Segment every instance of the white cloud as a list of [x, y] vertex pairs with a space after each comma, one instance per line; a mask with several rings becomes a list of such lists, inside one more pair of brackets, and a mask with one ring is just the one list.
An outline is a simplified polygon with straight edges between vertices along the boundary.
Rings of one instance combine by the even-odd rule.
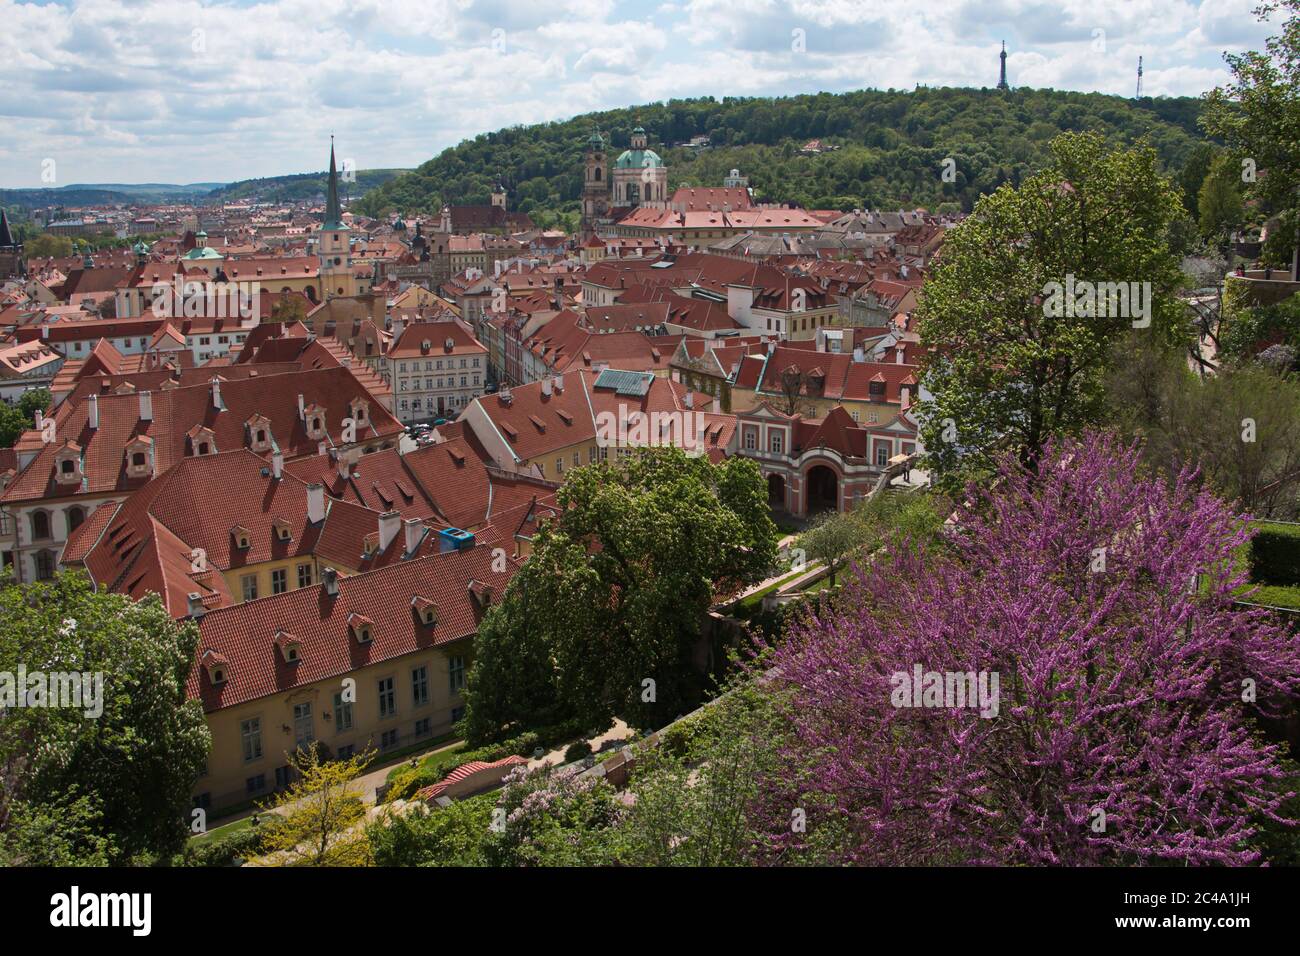
[[[1007, 40], [1011, 83], [1131, 94], [1137, 55], [1145, 56], [1147, 93], [1192, 96], [1225, 79], [1222, 50], [1258, 47], [1271, 29], [1253, 21], [1253, 0], [942, 0], [907, 4], [881, 0], [288, 0], [81, 0], [71, 5], [0, 2], [0, 185], [39, 186], [42, 159], [57, 158], [61, 182], [225, 180], [321, 169], [330, 133], [360, 166], [414, 166], [461, 139], [486, 130], [674, 97], [779, 94], [923, 84], [991, 86], [996, 82], [998, 42]], [[1105, 30], [1105, 50], [1093, 48], [1095, 30]]]

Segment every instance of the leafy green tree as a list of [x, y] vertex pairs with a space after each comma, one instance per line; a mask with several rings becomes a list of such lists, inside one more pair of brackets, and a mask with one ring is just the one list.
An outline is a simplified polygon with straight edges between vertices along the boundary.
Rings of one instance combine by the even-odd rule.
[[1139, 341], [1124, 347], [1107, 384], [1112, 419], [1130, 434], [1143, 437], [1146, 461], [1167, 472], [1184, 465], [1194, 465], [1214, 492], [1243, 511], [1261, 517], [1290, 520], [1300, 517], [1300, 378], [1255, 362], [1225, 364], [1216, 375], [1200, 378], [1189, 371], [1183, 350], [1158, 348], [1154, 343]]
[[539, 533], [532, 556], [483, 623], [467, 688], [466, 734], [475, 742], [506, 737], [516, 723], [529, 726], [573, 717], [595, 728], [621, 716], [634, 726], [657, 726], [689, 707], [700, 696], [702, 680], [694, 661], [708, 607], [716, 596], [762, 578], [775, 563], [775, 545], [764, 480], [754, 462], [736, 457], [717, 465], [674, 448], [640, 450], [621, 462], [597, 464], [571, 471], [558, 495], [560, 518]]
[[70, 794], [83, 801], [70, 817], [87, 835], [69, 843], [88, 852], [84, 862], [96, 862], [108, 853], [115, 864], [147, 856], [169, 856], [183, 846], [188, 834], [190, 799], [211, 742], [199, 702], [186, 700], [185, 685], [197, 643], [197, 626], [173, 620], [156, 597], [136, 602], [125, 596], [95, 590], [83, 573], [63, 572], [50, 581], [16, 585], [7, 574], [0, 586], [0, 672], [58, 672], [90, 675], [82, 706], [19, 706], [7, 699], [0, 732], [0, 831], [36, 825], [72, 806]]
[[30, 390], [24, 393], [15, 405], [0, 402], [0, 447], [12, 447], [24, 431], [34, 427], [34, 414], [36, 410], [47, 411], [52, 402], [52, 396], [48, 389], [41, 388]]
[[749, 684], [738, 684], [731, 692], [682, 722], [686, 745], [674, 746], [678, 725], [671, 727], [659, 749], [641, 751], [628, 790], [633, 796], [628, 810], [618, 818], [611, 836], [612, 853], [622, 864], [641, 866], [740, 866], [753, 862], [752, 851], [758, 829], [749, 813], [758, 793], [758, 780], [782, 770], [778, 744], [787, 733], [785, 721], [770, 695]]
[[70, 238], [44, 233], [24, 242], [24, 255], [29, 259], [52, 258], [64, 258], [73, 255], [73, 244]]
[[[1171, 224], [1183, 215], [1177, 189], [1160, 171], [1156, 154], [1150, 147], [1115, 148], [1097, 133], [1063, 134], [1051, 143], [1051, 162], [1016, 189], [1005, 187], [979, 201], [973, 214], [948, 233], [941, 263], [924, 285], [918, 310], [923, 344], [928, 348], [923, 376], [932, 399], [921, 404], [924, 438], [931, 465], [940, 480], [952, 483], [971, 470], [987, 470], [990, 452], [1003, 445], [1013, 446], [1026, 464], [1033, 463], [1051, 435], [1076, 431], [1099, 418], [1104, 407], [1103, 381], [1112, 342], [1135, 324], [1149, 323], [1146, 332], [1172, 342], [1185, 336], [1182, 310], [1172, 295], [1183, 280], [1166, 238]], [[1121, 283], [1129, 302], [1103, 293], [1088, 296], [1082, 283]]]
[[1200, 218], [1198, 199], [1202, 185], [1207, 177], [1216, 154], [1214, 147], [1208, 143], [1200, 143], [1192, 151], [1177, 178], [1178, 185], [1182, 188], [1184, 206], [1189, 216], [1197, 222]]
[[1272, 250], [1279, 259], [1284, 251], [1295, 254], [1297, 231], [1300, 226], [1300, 152], [1295, 145], [1300, 142], [1300, 58], [1300, 0], [1271, 0], [1260, 4], [1256, 12], [1262, 20], [1282, 11], [1287, 15], [1278, 34], [1266, 41], [1266, 50], [1224, 55], [1232, 74], [1232, 82], [1207, 94], [1201, 123], [1210, 134], [1226, 141], [1251, 195], [1262, 203], [1266, 211], [1280, 216], [1282, 228], [1279, 232], [1286, 246], [1273, 245]]
[[19, 801], [11, 804], [9, 817], [0, 833], [0, 866], [108, 866], [116, 856], [112, 836], [104, 833], [101, 826], [102, 815], [89, 797], [76, 797], [75, 792], [56, 796], [46, 805]]
[[831, 512], [818, 517], [796, 541], [796, 548], [803, 550], [810, 559], [823, 563], [830, 569], [830, 585], [834, 585], [837, 573], [842, 563], [865, 545], [865, 529], [856, 511], [845, 512]]
[[493, 797], [484, 795], [454, 802], [449, 806], [435, 809], [415, 803], [403, 812], [388, 812], [366, 827], [374, 864], [378, 866], [485, 866], [484, 849], [492, 819]]
[[1242, 224], [1244, 213], [1244, 204], [1240, 187], [1240, 169], [1230, 156], [1221, 153], [1214, 160], [1211, 168], [1198, 193], [1199, 222], [1201, 233], [1224, 250], [1228, 249], [1232, 232]]

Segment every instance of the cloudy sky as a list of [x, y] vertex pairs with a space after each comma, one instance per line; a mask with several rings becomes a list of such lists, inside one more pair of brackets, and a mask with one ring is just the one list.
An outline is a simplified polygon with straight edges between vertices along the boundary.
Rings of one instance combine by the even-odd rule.
[[363, 168], [415, 165], [467, 137], [504, 126], [565, 118], [582, 112], [679, 97], [784, 94], [925, 85], [994, 86], [1000, 40], [1007, 40], [1011, 84], [1133, 95], [1137, 57], [1145, 56], [1145, 91], [1152, 95], [1197, 95], [1226, 79], [1223, 51], [1260, 47], [1270, 31], [1250, 14], [1258, 0], [553, 0], [202, 0], [81, 0], [59, 3], [0, 3], [0, 187], [33, 187], [53, 183], [226, 181], [323, 169], [331, 131], [338, 137], [339, 154]]

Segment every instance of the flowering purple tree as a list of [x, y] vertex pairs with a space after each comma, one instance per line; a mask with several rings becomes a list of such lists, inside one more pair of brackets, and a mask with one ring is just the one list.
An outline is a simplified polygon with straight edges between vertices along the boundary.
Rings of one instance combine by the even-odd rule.
[[991, 491], [970, 487], [943, 555], [897, 546], [855, 574], [839, 601], [796, 624], [771, 659], [793, 728], [786, 773], [763, 780], [761, 809], [773, 862], [811, 850], [839, 862], [887, 864], [986, 863], [990, 864], [1251, 863], [1252, 820], [1280, 819], [1278, 749], [1258, 738], [1251, 718], [1300, 691], [1300, 640], [1260, 612], [1233, 608], [1233, 589], [1245, 582], [1233, 554], [1250, 536], [1245, 524], [1185, 473], [1168, 485], [1141, 473], [1139, 453], [1104, 432], [1049, 445], [1034, 476], [1006, 457]]

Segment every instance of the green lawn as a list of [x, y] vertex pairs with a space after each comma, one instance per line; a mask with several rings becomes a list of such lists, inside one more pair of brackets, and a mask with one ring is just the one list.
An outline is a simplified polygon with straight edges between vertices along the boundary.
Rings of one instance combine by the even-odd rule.
[[1279, 586], [1257, 585], [1251, 584], [1242, 589], [1239, 593], [1256, 589], [1248, 596], [1244, 596], [1243, 600], [1256, 604], [1300, 610], [1300, 586]]
[[[444, 768], [444, 773], [454, 769], [462, 763], [460, 755], [469, 749], [467, 744], [463, 741], [453, 747], [442, 749], [426, 755], [419, 762], [418, 766], [420, 771], [425, 771], [437, 767]], [[386, 780], [391, 781], [393, 773], [410, 765], [408, 760], [393, 766], [390, 770]]]
[[251, 814], [234, 822], [210, 830], [203, 834], [192, 837], [192, 842], [200, 843], [229, 836], [252, 826], [253, 815]]

